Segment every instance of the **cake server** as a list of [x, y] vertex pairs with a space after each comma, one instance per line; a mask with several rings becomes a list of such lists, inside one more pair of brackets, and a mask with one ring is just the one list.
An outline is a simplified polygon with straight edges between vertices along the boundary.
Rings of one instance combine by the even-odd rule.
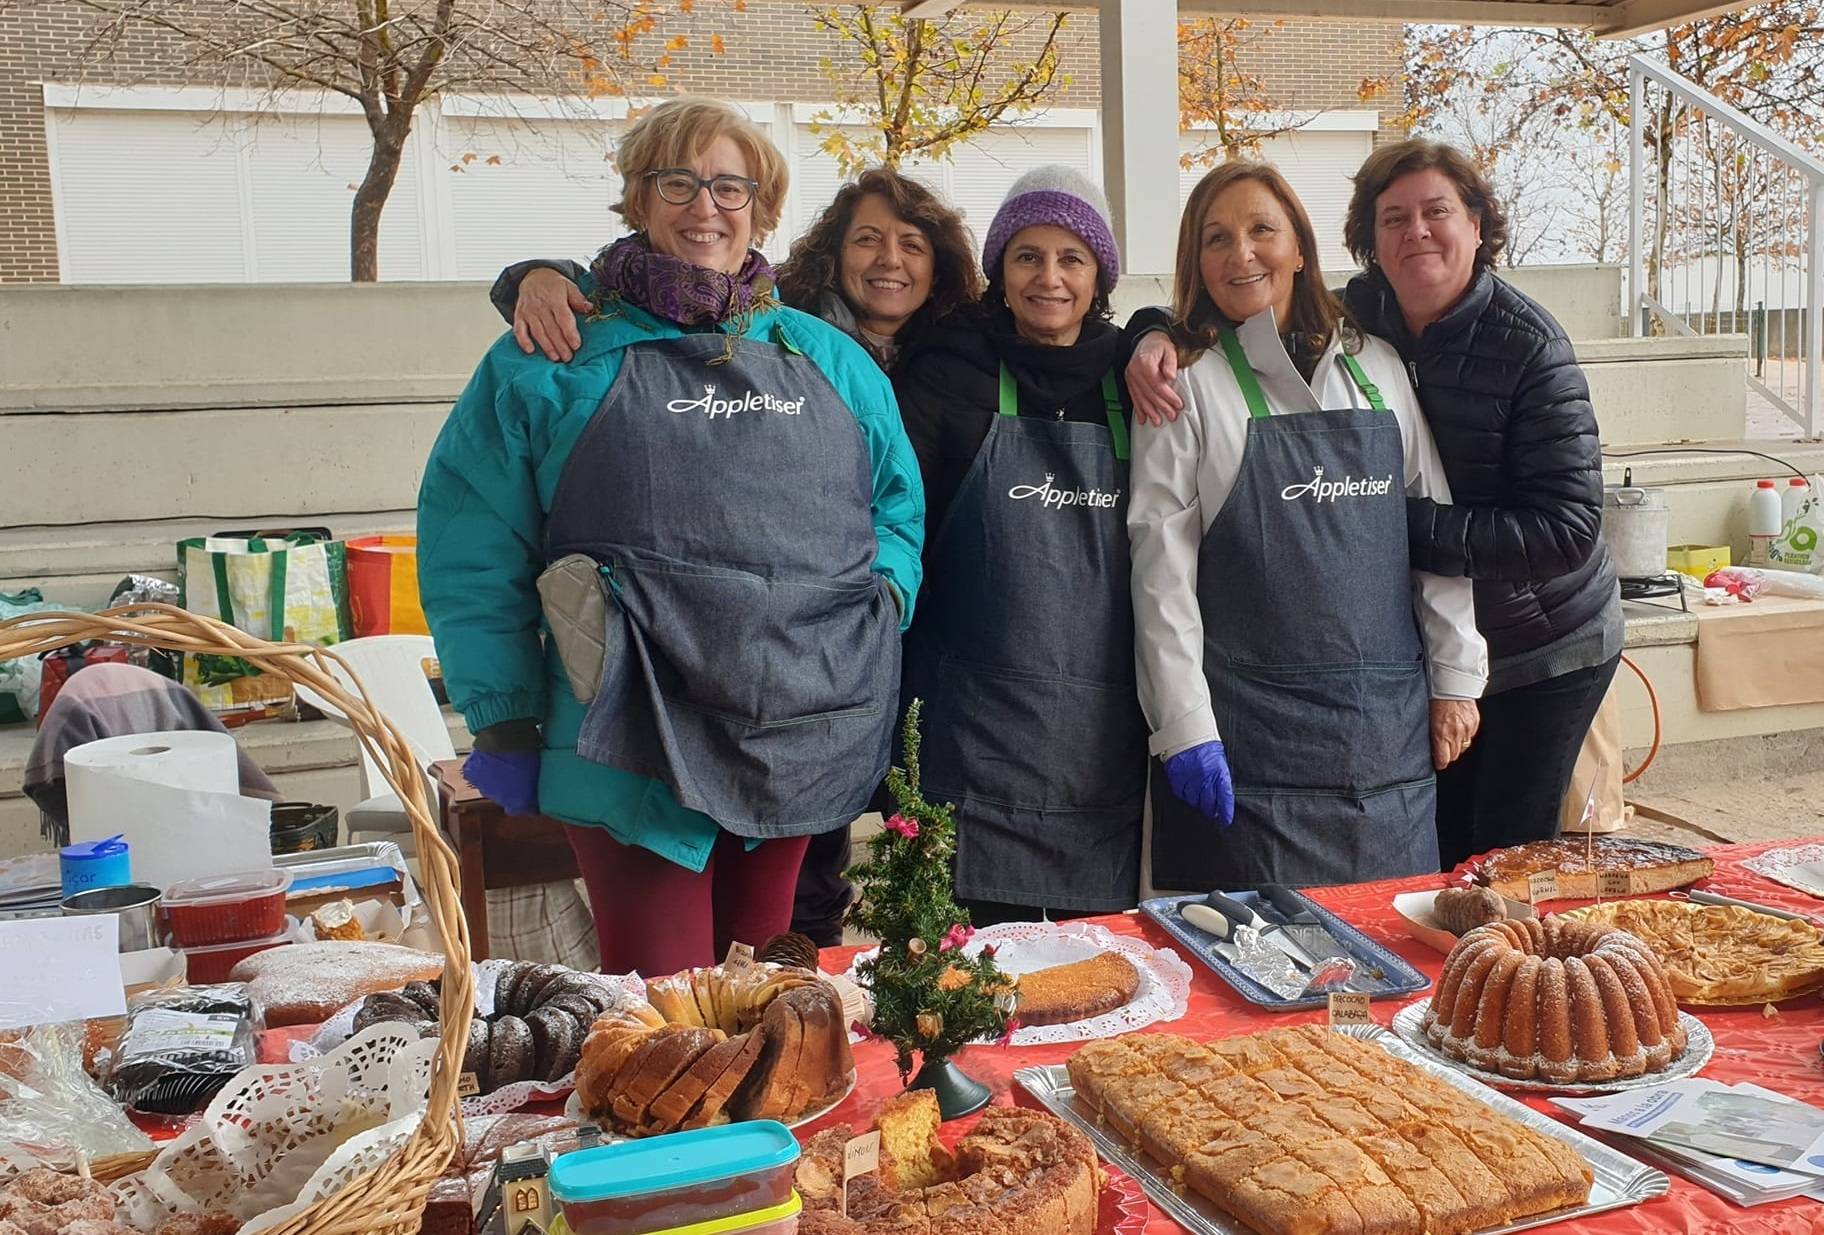
[[1184, 921], [1215, 938], [1214, 950], [1236, 968], [1285, 998], [1300, 999], [1343, 988], [1356, 974], [1356, 963], [1346, 955], [1316, 961], [1293, 954], [1297, 946], [1246, 906], [1217, 892], [1202, 901], [1186, 901], [1177, 908]]
[[1815, 927], [1820, 925], [1817, 920], [1806, 915], [1757, 903], [1694, 889], [1685, 891], [1675, 891], [1668, 894], [1671, 899], [1688, 900], [1700, 904], [1722, 906], [1734, 906], [1786, 920], [1801, 921]]

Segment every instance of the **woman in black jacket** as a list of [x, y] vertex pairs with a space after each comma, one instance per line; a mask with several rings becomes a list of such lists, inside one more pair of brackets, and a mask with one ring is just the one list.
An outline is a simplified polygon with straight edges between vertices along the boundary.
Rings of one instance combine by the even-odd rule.
[[892, 372], [896, 394], [927, 490], [926, 578], [905, 645], [903, 697], [924, 699], [923, 789], [930, 799], [955, 804], [957, 828], [955, 891], [976, 924], [1132, 908], [1137, 898], [1149, 732], [1137, 702], [1127, 534], [1128, 417], [1118, 375], [1124, 356], [1120, 331], [1107, 320], [1120, 261], [1101, 190], [1067, 167], [1035, 168], [1015, 182], [988, 230], [982, 257], [989, 288], [980, 306], [951, 313], [908, 349]]
[[[1480, 730], [1464, 755], [1438, 775], [1438, 825], [1443, 868], [1490, 849], [1554, 836], [1579, 749], [1617, 667], [1625, 636], [1616, 575], [1600, 535], [1602, 484], [1598, 430], [1586, 383], [1564, 331], [1545, 309], [1492, 273], [1508, 228], [1491, 186], [1468, 158], [1448, 145], [1415, 139], [1377, 149], [1358, 171], [1345, 225], [1346, 245], [1367, 270], [1349, 283], [1343, 299], [1362, 330], [1388, 340], [1402, 353], [1439, 450], [1455, 504], [1408, 499], [1408, 530], [1413, 568], [1474, 580], [1478, 627], [1489, 644], [1490, 678], [1480, 705]], [[1169, 386], [1171, 353], [1160, 335], [1141, 344], [1128, 371], [1138, 415], [1176, 415]]]

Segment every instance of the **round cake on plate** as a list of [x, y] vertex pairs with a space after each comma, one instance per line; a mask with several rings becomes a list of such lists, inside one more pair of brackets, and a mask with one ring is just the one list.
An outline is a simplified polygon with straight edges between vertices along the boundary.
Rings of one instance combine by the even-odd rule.
[[1663, 1070], [1686, 1051], [1686, 1037], [1665, 971], [1648, 946], [1624, 930], [1552, 916], [1542, 919], [1506, 920], [1478, 927], [1462, 937], [1447, 958], [1433, 998], [1422, 1020], [1422, 1031], [1441, 1051], [1480, 1069], [1515, 1079], [1539, 1079], [1561, 1083], [1590, 1083], [1632, 1077]]

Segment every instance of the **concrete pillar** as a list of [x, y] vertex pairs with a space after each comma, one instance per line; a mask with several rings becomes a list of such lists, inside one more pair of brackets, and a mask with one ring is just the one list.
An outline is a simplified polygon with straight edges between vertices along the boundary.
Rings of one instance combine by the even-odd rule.
[[1104, 185], [1110, 202], [1125, 275], [1170, 276], [1178, 226], [1179, 116], [1177, 89], [1177, 5], [1159, 0], [1100, 0], [1100, 28]]

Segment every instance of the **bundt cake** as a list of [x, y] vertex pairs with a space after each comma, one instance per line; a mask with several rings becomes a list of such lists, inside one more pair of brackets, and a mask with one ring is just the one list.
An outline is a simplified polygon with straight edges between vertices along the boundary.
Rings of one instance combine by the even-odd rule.
[[[618, 1004], [617, 996], [597, 978], [562, 966], [514, 962], [501, 969], [495, 986], [493, 1014], [475, 1016], [470, 1023], [462, 1071], [474, 1074], [480, 1093], [490, 1093], [508, 1084], [529, 1081], [558, 1082], [576, 1067], [587, 1032], [597, 1017]], [[441, 998], [436, 980], [408, 982], [400, 991], [369, 994], [355, 1014], [353, 1027], [356, 1033], [377, 1022], [402, 1022], [417, 1028], [423, 1037], [439, 1033]]]
[[1516, 1079], [1538, 1078], [1561, 1083], [1608, 1081], [1662, 1070], [1685, 1052], [1686, 1039], [1665, 970], [1649, 948], [1637, 937], [1615, 928], [1550, 916], [1543, 919], [1506, 920], [1481, 926], [1464, 935], [1448, 955], [1433, 998], [1422, 1020], [1423, 1031], [1442, 1051], [1475, 1067]]
[[582, 1045], [575, 1084], [583, 1111], [626, 1135], [647, 1135], [749, 1119], [795, 1120], [836, 1100], [848, 1086], [854, 1068], [840, 996], [811, 971], [748, 965], [737, 970], [699, 969], [647, 982], [650, 1002], [608, 1012], [596, 1019]]
[[[804, 1204], [799, 1235], [1090, 1235], [1096, 1228], [1099, 1191], [1105, 1181], [1092, 1146], [1081, 1132], [1048, 1113], [1018, 1108], [990, 1107], [957, 1147], [953, 1163], [936, 1142], [936, 1103], [884, 1110], [882, 1172], [851, 1179], [847, 1186], [847, 1214], [842, 1213], [844, 1145], [856, 1134], [847, 1124], [827, 1129], [807, 1143], [793, 1180]], [[908, 1187], [896, 1180], [931, 1179], [925, 1186]], [[895, 1150], [885, 1148], [889, 1129], [893, 1129]], [[919, 1147], [937, 1147], [927, 1158]]]

